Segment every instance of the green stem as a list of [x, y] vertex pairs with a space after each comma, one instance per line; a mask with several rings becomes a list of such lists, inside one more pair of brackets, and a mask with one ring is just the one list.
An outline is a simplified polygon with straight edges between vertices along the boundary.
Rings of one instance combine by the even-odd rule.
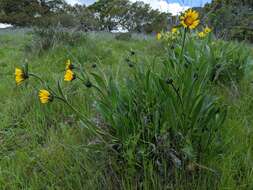
[[80, 76], [76, 75], [76, 78], [83, 82], [85, 82], [83, 78], [79, 77]]
[[102, 90], [100, 90], [97, 86], [93, 85], [91, 86], [94, 87], [104, 98], [104, 92], [103, 94]]
[[186, 38], [187, 28], [184, 29], [184, 33], [183, 40], [182, 47], [180, 55], [180, 60], [182, 60], [183, 53], [184, 51]]
[[43, 84], [45, 83], [45, 81], [35, 74], [31, 73], [29, 73], [29, 76], [31, 76], [37, 79]]
[[183, 103], [182, 98], [179, 93], [174, 84], [172, 83], [171, 85], [173, 89], [177, 95], [179, 99], [182, 106], [183, 106]]
[[[100, 89], [96, 86], [92, 84], [92, 87], [96, 89], [103, 97], [104, 95], [104, 94], [101, 89]], [[85, 80], [78, 76], [75, 77], [85, 83], [86, 81]]]

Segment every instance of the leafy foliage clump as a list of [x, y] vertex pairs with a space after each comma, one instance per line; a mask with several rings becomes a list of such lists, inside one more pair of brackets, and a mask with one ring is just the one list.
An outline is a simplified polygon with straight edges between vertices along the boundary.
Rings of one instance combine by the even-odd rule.
[[40, 28], [34, 28], [33, 32], [32, 33], [33, 38], [32, 43], [28, 46], [31, 46], [27, 48], [39, 52], [47, 50], [48, 50], [55, 47], [60, 44], [66, 44], [72, 46], [78, 43], [83, 42], [84, 42], [86, 37], [84, 33], [72, 30], [67, 29], [60, 26], [56, 27]]
[[[225, 118], [226, 112], [216, 97], [210, 96], [206, 89], [209, 82], [205, 74], [210, 69], [200, 63], [202, 62], [194, 63], [186, 67], [182, 64], [178, 64], [171, 58], [163, 64], [159, 63], [142, 64], [134, 61], [128, 76], [123, 79], [124, 83], [119, 84], [117, 79], [112, 76], [104, 80], [95, 75], [95, 80], [100, 89], [106, 93], [98, 102], [98, 112], [101, 116], [107, 131], [112, 138], [106, 138], [112, 147], [113, 151], [109, 149], [109, 153], [116, 164], [112, 166], [116, 173], [126, 179], [137, 176], [139, 182], [145, 179], [145, 173], [153, 172], [162, 179], [161, 183], [168, 183], [169, 180], [173, 180], [177, 171], [194, 172], [200, 169], [200, 163], [203, 163], [206, 157], [210, 156], [213, 152], [211, 144], [216, 141]], [[108, 81], [108, 83], [104, 83], [100, 81]]]
[[243, 48], [244, 44], [238, 44], [221, 41], [215, 41], [212, 46], [213, 50], [213, 58], [211, 61], [213, 66], [213, 70], [211, 78], [212, 81], [224, 84], [230, 84], [234, 83], [238, 84], [243, 78], [245, 74], [245, 70], [249, 59], [250, 48]]

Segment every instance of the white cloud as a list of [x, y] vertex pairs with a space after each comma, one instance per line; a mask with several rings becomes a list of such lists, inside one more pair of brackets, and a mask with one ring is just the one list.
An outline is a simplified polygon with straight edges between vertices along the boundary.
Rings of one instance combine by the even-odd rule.
[[12, 27], [12, 25], [3, 23], [0, 23], [0, 29], [4, 28], [8, 28]]
[[[145, 3], [150, 4], [150, 5], [153, 9], [157, 9], [163, 12], [169, 12], [173, 14], [173, 15], [177, 15], [181, 12], [185, 11], [186, 10], [191, 7], [185, 6], [183, 6], [178, 3], [169, 3], [165, 0], [141, 0]], [[139, 1], [137, 0], [130, 0], [133, 2]]]
[[66, 0], [67, 3], [73, 5], [78, 4], [82, 4], [80, 0]]

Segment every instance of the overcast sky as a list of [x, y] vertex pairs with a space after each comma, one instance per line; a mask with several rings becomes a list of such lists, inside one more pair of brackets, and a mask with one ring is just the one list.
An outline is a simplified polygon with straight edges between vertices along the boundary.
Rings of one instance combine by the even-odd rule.
[[[154, 9], [158, 9], [161, 11], [167, 12], [171, 12], [174, 16], [175, 15], [189, 8], [190, 7], [203, 6], [205, 3], [210, 2], [212, 1], [210, 0], [142, 0], [142, 1], [151, 5]], [[80, 4], [84, 4], [89, 5], [95, 2], [97, 0], [65, 0], [69, 3], [72, 4], [72, 5], [77, 3]], [[138, 0], [130, 0], [130, 1], [134, 2]]]

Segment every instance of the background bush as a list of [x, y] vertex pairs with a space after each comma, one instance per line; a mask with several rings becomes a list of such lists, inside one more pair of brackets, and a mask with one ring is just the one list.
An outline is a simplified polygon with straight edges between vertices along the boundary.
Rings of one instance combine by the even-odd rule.
[[57, 45], [64, 44], [72, 46], [85, 41], [86, 37], [86, 34], [82, 32], [67, 29], [62, 27], [63, 26], [58, 25], [57, 27], [38, 28], [34, 28], [33, 32], [31, 33], [33, 38], [30, 47], [28, 45], [28, 49], [34, 50], [38, 52], [43, 52], [41, 51], [52, 49], [50, 48], [55, 48]]

